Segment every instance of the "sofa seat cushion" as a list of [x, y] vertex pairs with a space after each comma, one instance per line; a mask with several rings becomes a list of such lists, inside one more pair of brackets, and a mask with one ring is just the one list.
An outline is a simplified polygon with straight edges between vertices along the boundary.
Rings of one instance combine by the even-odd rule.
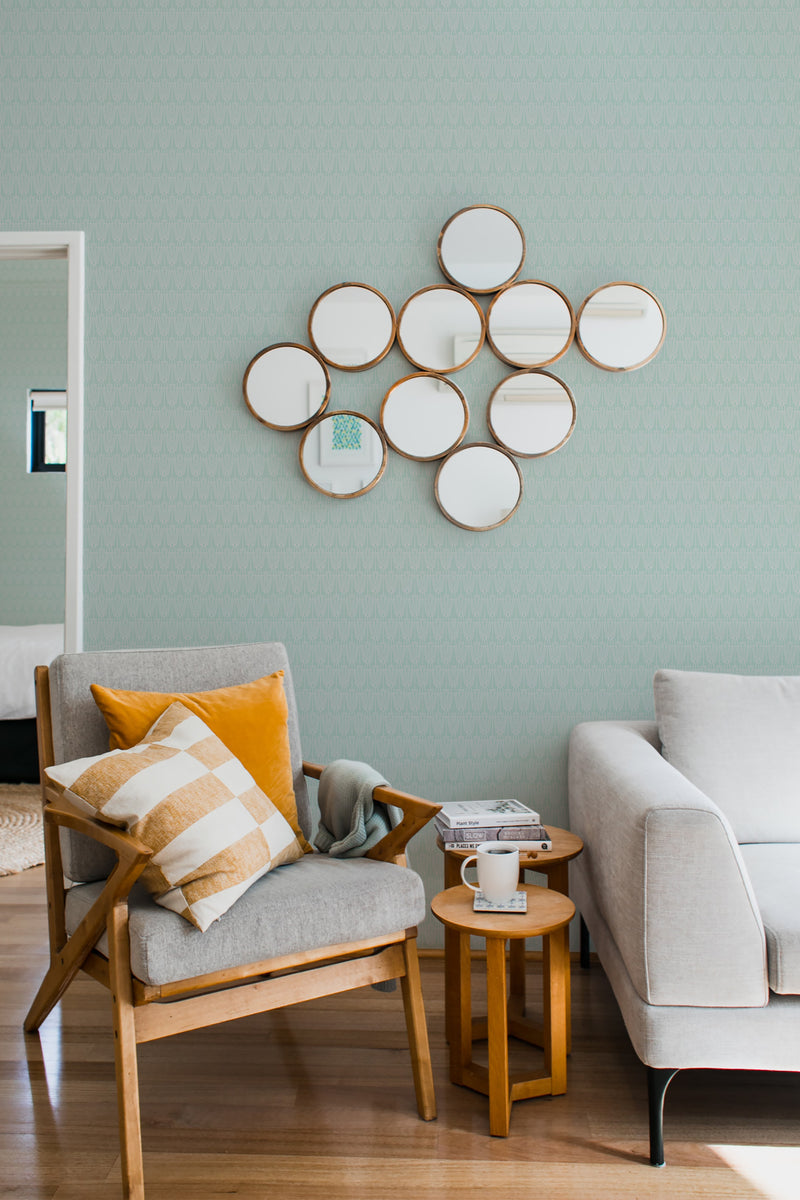
[[743, 844], [740, 848], [758, 903], [766, 934], [769, 984], [773, 992], [785, 995], [800, 995], [800, 844], [776, 843]]
[[[150, 895], [137, 883], [128, 901], [132, 973], [143, 982], [155, 985], [336, 944], [375, 937], [416, 926], [427, 913], [422, 879], [410, 869], [369, 859], [331, 859], [321, 854], [308, 854], [289, 866], [279, 867], [261, 878], [218, 920], [203, 934], [179, 916], [155, 904]], [[102, 889], [102, 881], [75, 886], [67, 891], [67, 928], [71, 935]], [[97, 948], [108, 953], [105, 933]]]
[[660, 669], [654, 679], [655, 709], [664, 758], [717, 805], [729, 820], [738, 842], [800, 842], [800, 805], [797, 794], [797, 782], [800, 777], [800, 676], [748, 676]]

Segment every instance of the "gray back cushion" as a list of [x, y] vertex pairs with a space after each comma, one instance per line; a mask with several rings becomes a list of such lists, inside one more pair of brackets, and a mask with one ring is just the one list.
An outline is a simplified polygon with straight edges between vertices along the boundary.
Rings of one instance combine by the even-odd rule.
[[[311, 812], [305, 780], [294, 691], [285, 648], [279, 643], [176, 649], [83, 652], [58, 656], [49, 668], [55, 763], [60, 763], [109, 751], [109, 731], [89, 689], [92, 682], [111, 688], [140, 691], [181, 692], [205, 691], [249, 682], [283, 669], [284, 673], [294, 790], [300, 826], [307, 838], [311, 837]], [[67, 832], [61, 834], [65, 873], [70, 880], [85, 882], [105, 878], [116, 863], [114, 854], [85, 837]]]
[[800, 841], [800, 676], [748, 676], [667, 670], [657, 671], [654, 682], [656, 718], [664, 757], [717, 804], [730, 822], [739, 843]]

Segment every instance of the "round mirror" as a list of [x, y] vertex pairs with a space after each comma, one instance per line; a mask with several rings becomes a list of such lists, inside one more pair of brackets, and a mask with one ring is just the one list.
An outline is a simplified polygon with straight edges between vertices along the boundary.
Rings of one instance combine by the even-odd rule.
[[404, 355], [413, 365], [424, 371], [449, 372], [463, 368], [476, 357], [483, 343], [485, 333], [483, 312], [475, 299], [463, 291], [448, 285], [435, 285], [423, 289], [411, 296], [402, 308], [398, 319], [397, 340]]
[[642, 366], [653, 359], [663, 345], [666, 329], [666, 318], [659, 301], [646, 289], [636, 284], [625, 282], [616, 282], [597, 289], [586, 298], [578, 312], [577, 343], [584, 356], [595, 365], [609, 371], [621, 371], [632, 370]]
[[387, 449], [381, 432], [370, 419], [356, 412], [339, 411], [324, 415], [306, 430], [300, 443], [299, 456], [301, 469], [307, 481], [324, 494], [338, 498], [350, 498], [364, 494], [376, 485], [386, 467]]
[[555, 361], [565, 354], [574, 336], [575, 320], [573, 309], [567, 297], [555, 286], [539, 281], [526, 281], [509, 285], [496, 296], [490, 305], [487, 316], [487, 336], [492, 349], [498, 357], [508, 364], [516, 366], [542, 366]]
[[315, 301], [309, 317], [308, 328], [312, 345], [327, 363], [342, 370], [359, 371], [373, 366], [386, 356], [393, 344], [396, 326], [394, 312], [387, 299], [379, 292], [368, 285], [356, 283], [344, 283], [330, 288]]
[[546, 371], [529, 370], [516, 372], [503, 380], [493, 392], [488, 405], [487, 420], [491, 434], [499, 444], [512, 453], [524, 457], [536, 457], [549, 454], [560, 448], [572, 433], [576, 418], [576, 409], [573, 396], [566, 384]]
[[472, 292], [485, 293], [496, 291], [514, 279], [521, 269], [525, 254], [525, 239], [521, 228], [515, 218], [500, 208], [488, 205], [475, 205], [461, 210], [450, 217], [440, 233], [437, 251], [440, 266], [446, 277], [456, 284]]
[[461, 443], [467, 431], [469, 415], [466, 399], [460, 390], [449, 380], [438, 374], [421, 373], [408, 376], [394, 384], [386, 394], [381, 408], [380, 423], [388, 442], [394, 450], [405, 457], [421, 461], [429, 461], [443, 457]]
[[510, 454], [497, 446], [483, 443], [476, 443], [458, 448], [443, 461], [436, 476], [435, 489], [437, 501], [444, 515], [452, 522], [462, 528], [475, 531], [489, 530], [506, 522], [518, 508], [522, 497], [523, 484], [520, 469]]
[[309, 348], [293, 343], [283, 343], [264, 348], [248, 365], [243, 382], [244, 399], [252, 414], [265, 425], [275, 430], [291, 430], [305, 427], [326, 408], [330, 392], [330, 379], [324, 363]]

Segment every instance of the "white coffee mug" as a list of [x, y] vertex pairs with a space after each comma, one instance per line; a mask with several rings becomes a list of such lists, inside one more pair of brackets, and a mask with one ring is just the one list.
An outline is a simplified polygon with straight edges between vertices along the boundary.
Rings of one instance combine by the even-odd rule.
[[[492, 841], [483, 843], [477, 847], [477, 851], [462, 862], [461, 869], [461, 878], [466, 886], [477, 892], [481, 891], [487, 900], [494, 903], [503, 904], [511, 900], [518, 888], [519, 872], [519, 849], [514, 843]], [[470, 883], [465, 877], [465, 868], [474, 861], [477, 867], [478, 887]]]

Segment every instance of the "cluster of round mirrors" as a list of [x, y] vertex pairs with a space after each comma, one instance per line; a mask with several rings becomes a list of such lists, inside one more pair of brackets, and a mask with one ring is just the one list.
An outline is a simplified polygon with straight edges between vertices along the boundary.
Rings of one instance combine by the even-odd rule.
[[[438, 263], [448, 283], [424, 287], [409, 298], [396, 315], [385, 295], [365, 283], [345, 283], [329, 288], [314, 303], [308, 321], [309, 347], [290, 342], [268, 346], [251, 360], [242, 385], [247, 406], [258, 420], [273, 430], [305, 430], [299, 448], [300, 467], [308, 483], [329, 497], [358, 497], [373, 488], [386, 470], [387, 446], [403, 457], [420, 461], [442, 460], [435, 479], [435, 497], [444, 515], [461, 528], [485, 531], [506, 522], [521, 504], [523, 485], [517, 458], [533, 458], [553, 453], [566, 443], [576, 423], [576, 406], [569, 386], [545, 368], [562, 358], [574, 341], [587, 360], [606, 371], [631, 371], [651, 361], [663, 345], [667, 321], [660, 303], [644, 286], [618, 281], [593, 290], [576, 312], [560, 288], [540, 280], [519, 280], [526, 249], [523, 231], [512, 215], [493, 205], [475, 205], [455, 213], [438, 236]], [[347, 372], [368, 370], [384, 359], [395, 343], [415, 371], [394, 383], [383, 398], [378, 424], [355, 411], [326, 411], [331, 393], [330, 367]], [[469, 407], [463, 392], [449, 377], [474, 361], [485, 342], [502, 362], [516, 369], [492, 391], [485, 419], [494, 442], [462, 445], [469, 425]], [[492, 296], [485, 313], [475, 295]]]

